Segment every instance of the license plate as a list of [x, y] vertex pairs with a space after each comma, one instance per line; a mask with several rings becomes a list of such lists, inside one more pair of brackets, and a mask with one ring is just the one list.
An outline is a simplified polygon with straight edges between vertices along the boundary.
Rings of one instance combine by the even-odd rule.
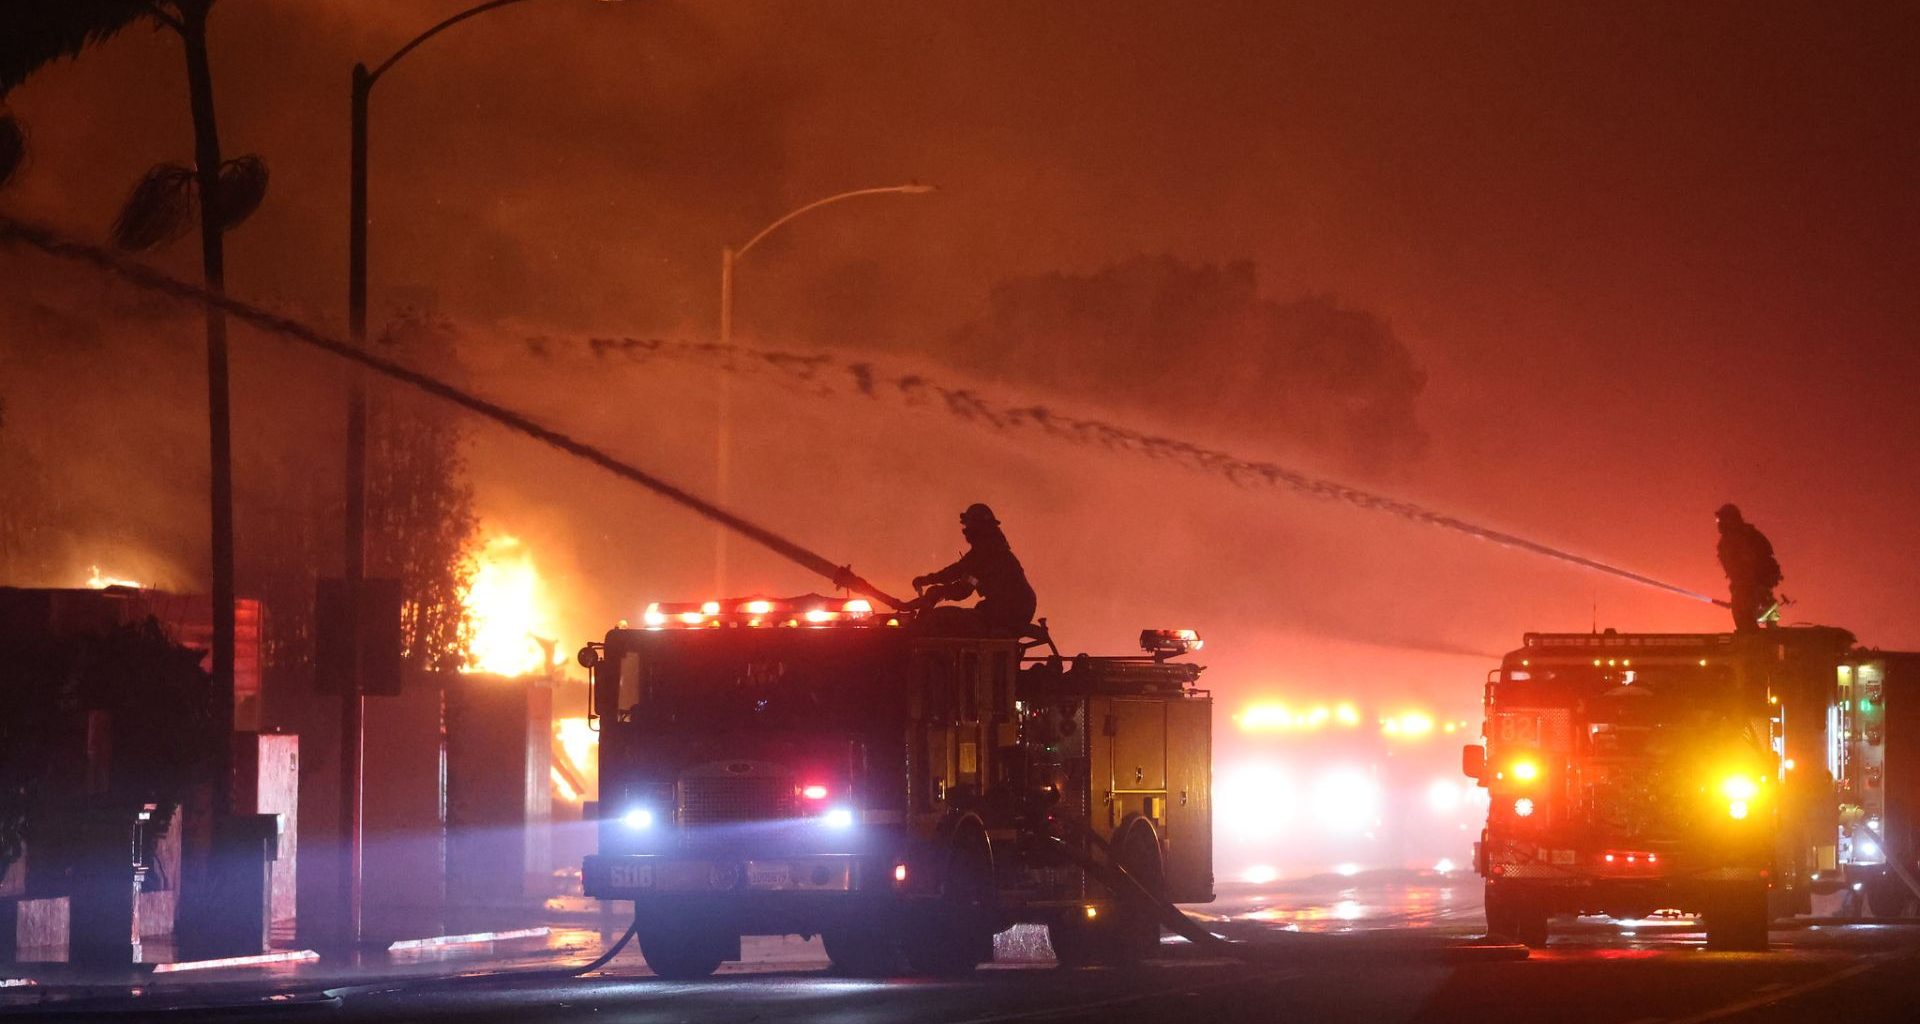
[[761, 888], [785, 888], [792, 884], [792, 867], [786, 863], [771, 863], [749, 862], [747, 866], [747, 879], [750, 887]]
[[609, 887], [616, 889], [637, 889], [652, 888], [654, 881], [653, 865], [646, 863], [616, 861], [609, 866]]

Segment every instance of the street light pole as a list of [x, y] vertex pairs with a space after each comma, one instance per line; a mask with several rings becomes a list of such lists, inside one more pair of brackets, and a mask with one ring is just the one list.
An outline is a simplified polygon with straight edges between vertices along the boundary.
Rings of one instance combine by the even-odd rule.
[[[773, 221], [739, 247], [724, 247], [722, 251], [719, 323], [719, 338], [722, 360], [731, 360], [734, 278], [737, 261], [774, 231], [800, 216], [824, 206], [863, 196], [894, 194], [923, 194], [935, 191], [934, 185], [910, 184], [856, 189], [828, 196], [800, 206]], [[730, 368], [723, 366], [718, 384], [715, 468], [716, 472], [715, 502], [722, 507], [727, 505], [730, 462]], [[715, 540], [715, 598], [725, 596], [727, 529], [718, 528]]]
[[[355, 370], [347, 409], [344, 568], [348, 596], [342, 655], [348, 674], [342, 685], [341, 738], [341, 816], [339, 872], [340, 899], [344, 916], [339, 927], [345, 945], [357, 945], [361, 939], [364, 787], [364, 693], [360, 663], [358, 612], [366, 561], [367, 399], [365, 371]], [[371, 70], [363, 63], [356, 63], [351, 78], [348, 291], [349, 336], [355, 347], [366, 347], [368, 257], [368, 171], [369, 101], [374, 84], [395, 64], [426, 41], [462, 21], [525, 0], [487, 0], [447, 17], [407, 42]]]

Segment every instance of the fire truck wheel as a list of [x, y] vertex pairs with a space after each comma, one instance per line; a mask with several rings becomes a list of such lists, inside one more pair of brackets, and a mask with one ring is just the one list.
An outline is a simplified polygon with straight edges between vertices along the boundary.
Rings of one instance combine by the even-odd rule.
[[993, 887], [991, 853], [985, 835], [976, 828], [957, 835], [951, 850], [940, 902], [907, 928], [902, 944], [907, 963], [913, 973], [943, 977], [970, 974], [979, 964], [992, 958], [993, 916]]
[[[1140, 906], [1135, 900], [1123, 899], [1117, 909], [1116, 961], [1129, 964], [1158, 952], [1161, 931], [1157, 907]], [[1163, 898], [1165, 890], [1164, 878], [1158, 841], [1152, 829], [1143, 822], [1129, 829], [1116, 851], [1122, 867], [1157, 900]]]
[[1488, 924], [1488, 935], [1513, 940], [1532, 948], [1543, 948], [1548, 944], [1550, 915], [1543, 904], [1524, 895], [1510, 892], [1500, 887], [1488, 885], [1485, 892], [1485, 912]]
[[1768, 947], [1768, 931], [1769, 919], [1766, 885], [1757, 883], [1724, 885], [1709, 895], [1705, 917], [1706, 944], [1709, 949], [1733, 951], [1765, 951]]
[[1105, 947], [1110, 945], [1110, 935], [1104, 934], [1110, 929], [1099, 929], [1077, 911], [1070, 915], [1051, 922], [1047, 926], [1049, 943], [1060, 967], [1070, 969], [1092, 966], [1108, 960]]
[[712, 975], [729, 956], [732, 937], [675, 929], [649, 933], [644, 931], [637, 937], [641, 952], [649, 969], [658, 977], [669, 980], [697, 980]]
[[886, 978], [902, 973], [903, 966], [899, 944], [894, 936], [877, 927], [863, 928], [858, 926], [825, 930], [821, 937], [826, 952], [834, 968], [843, 975], [859, 978]]
[[1912, 896], [1903, 882], [1892, 871], [1867, 881], [1864, 890], [1868, 907], [1875, 918], [1897, 918], [1906, 916]]

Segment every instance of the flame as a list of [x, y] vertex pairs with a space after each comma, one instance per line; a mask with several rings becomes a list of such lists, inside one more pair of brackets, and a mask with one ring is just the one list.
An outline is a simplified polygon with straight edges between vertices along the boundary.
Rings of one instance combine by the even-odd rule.
[[578, 802], [597, 788], [597, 761], [596, 756], [600, 737], [585, 716], [555, 718], [553, 725], [553, 762], [551, 773], [555, 794], [567, 802]]
[[486, 541], [478, 557], [475, 571], [463, 600], [473, 630], [468, 649], [468, 670], [516, 677], [545, 669], [548, 655], [540, 640], [553, 635], [549, 617], [539, 601], [543, 587], [529, 552], [517, 537], [501, 534]]
[[90, 574], [85, 582], [85, 586], [94, 589], [103, 589], [108, 587], [119, 586], [135, 588], [142, 588], [142, 583], [133, 580], [116, 577], [103, 573], [98, 564], [90, 566]]

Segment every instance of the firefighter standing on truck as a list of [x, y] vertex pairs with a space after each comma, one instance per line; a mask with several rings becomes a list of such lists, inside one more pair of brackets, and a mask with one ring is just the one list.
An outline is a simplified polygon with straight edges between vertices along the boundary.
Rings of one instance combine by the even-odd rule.
[[1716, 512], [1720, 535], [1716, 553], [1730, 584], [1730, 605], [1737, 632], [1757, 631], [1761, 618], [1770, 613], [1776, 604], [1772, 589], [1782, 581], [1781, 569], [1768, 539], [1753, 525], [1745, 521], [1736, 505], [1727, 503]]
[[920, 600], [929, 606], [940, 601], [958, 601], [978, 592], [982, 600], [967, 609], [942, 609], [942, 616], [952, 616], [956, 625], [963, 623], [987, 629], [1021, 632], [1033, 621], [1037, 598], [995, 515], [987, 505], [975, 502], [960, 515], [963, 535], [969, 544], [969, 551], [953, 564], [913, 579], [914, 589], [927, 591]]

